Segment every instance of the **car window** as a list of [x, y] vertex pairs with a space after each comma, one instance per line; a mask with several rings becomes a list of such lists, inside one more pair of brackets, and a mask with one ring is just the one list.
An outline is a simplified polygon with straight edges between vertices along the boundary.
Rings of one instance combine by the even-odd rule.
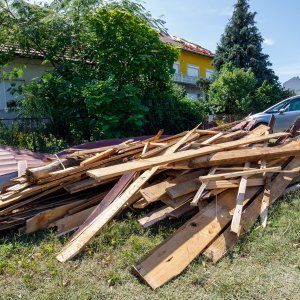
[[288, 99], [287, 101], [285, 101], [275, 105], [265, 112], [270, 113], [275, 113], [277, 112], [282, 108], [288, 103]]
[[300, 110], [300, 98], [296, 99], [295, 99], [290, 102], [286, 107], [285, 111], [296, 111]]

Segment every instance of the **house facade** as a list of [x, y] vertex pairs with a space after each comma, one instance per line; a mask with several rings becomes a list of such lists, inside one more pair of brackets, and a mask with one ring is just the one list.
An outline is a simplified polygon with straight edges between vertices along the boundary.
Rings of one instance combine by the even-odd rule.
[[213, 56], [212, 52], [196, 44], [192, 43], [180, 38], [173, 36], [161, 34], [161, 40], [172, 45], [180, 48], [180, 53], [178, 59], [174, 64], [174, 68], [175, 72], [173, 77], [173, 81], [178, 84], [183, 86], [186, 90], [188, 95], [191, 99], [195, 100], [203, 96], [200, 90], [197, 86], [197, 82], [200, 77], [209, 78], [212, 76], [214, 69], [212, 64]]
[[[159, 34], [162, 41], [178, 47], [181, 49], [178, 59], [174, 64], [174, 68], [175, 72], [173, 76], [173, 81], [178, 84], [184, 86], [189, 97], [194, 100], [199, 99], [202, 95], [200, 90], [196, 84], [200, 77], [205, 77], [209, 78], [213, 72], [213, 68], [212, 64], [213, 54], [212, 52], [200, 46], [180, 38], [163, 34]], [[49, 64], [44, 64], [42, 55], [34, 51], [31, 53], [25, 55], [20, 51], [16, 51], [15, 56], [13, 60], [6, 69], [6, 71], [22, 66], [26, 66], [23, 70], [22, 78], [13, 80], [4, 80], [0, 78], [0, 119], [12, 119], [16, 117], [18, 113], [9, 109], [10, 103], [19, 99], [20, 95], [14, 95], [11, 93], [11, 89], [25, 83], [30, 83], [35, 78], [39, 77], [46, 71], [51, 70], [52, 66]], [[5, 51], [5, 47], [3, 45], [0, 50]]]
[[300, 77], [298, 76], [296, 77], [294, 77], [290, 79], [284, 83], [283, 82], [283, 86], [286, 90], [290, 90], [294, 92], [295, 92], [296, 95], [300, 95]]
[[51, 69], [51, 64], [43, 64], [42, 58], [36, 57], [25, 57], [21, 55], [16, 54], [14, 58], [10, 63], [8, 67], [3, 69], [8, 72], [10, 70], [24, 66], [23, 71], [22, 78], [17, 78], [13, 80], [0, 79], [0, 119], [6, 119], [15, 118], [18, 112], [9, 110], [10, 103], [19, 99], [21, 95], [11, 94], [12, 87], [13, 88], [26, 83], [30, 83], [33, 79], [41, 76], [45, 72]]

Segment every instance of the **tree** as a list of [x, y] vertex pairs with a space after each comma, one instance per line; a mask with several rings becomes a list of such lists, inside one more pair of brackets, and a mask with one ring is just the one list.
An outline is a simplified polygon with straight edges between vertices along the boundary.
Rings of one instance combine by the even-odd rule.
[[222, 68], [219, 75], [211, 85], [208, 93], [209, 95], [209, 104], [215, 112], [220, 113], [234, 114], [238, 115], [242, 115], [246, 114], [250, 112], [252, 108], [252, 104], [255, 98], [255, 89], [257, 82], [255, 78], [254, 73], [249, 68], [246, 72], [243, 68], [236, 68], [230, 63], [226, 63]]
[[265, 81], [257, 88], [257, 81], [254, 74], [251, 69], [246, 70], [242, 68], [235, 68], [232, 63], [228, 63], [223, 66], [215, 80], [210, 85], [208, 93], [209, 98], [208, 103], [211, 108], [217, 113], [234, 114], [241, 117], [251, 113], [259, 112], [284, 99], [293, 95], [288, 91], [284, 91], [280, 86], [274, 84], [272, 86]]
[[226, 27], [224, 33], [221, 37], [220, 43], [218, 44], [213, 63], [218, 72], [226, 62], [231, 62], [236, 68], [243, 68], [246, 70], [251, 69], [257, 80], [257, 86], [260, 86], [265, 81], [269, 84], [277, 84], [278, 78], [270, 67], [272, 65], [269, 61], [269, 56], [263, 53], [262, 52], [262, 45], [263, 39], [256, 25], [255, 18], [256, 12], [253, 13], [249, 11], [249, 7], [248, 0], [237, 0], [232, 17]]
[[[97, 139], [101, 137], [113, 137], [138, 134], [158, 129], [159, 122], [154, 122], [166, 114], [162, 112], [161, 103], [167, 103], [182, 107], [178, 93], [173, 93], [171, 79], [173, 72], [173, 63], [177, 58], [179, 50], [160, 41], [158, 28], [162, 29], [163, 23], [155, 19], [138, 3], [130, 1], [114, 1], [106, 2], [89, 0], [55, 1], [48, 5], [37, 5], [22, 1], [0, 2], [0, 16], [4, 21], [0, 26], [0, 40], [5, 40], [2, 33], [9, 37], [7, 50], [2, 61], [11, 59], [16, 49], [28, 55], [35, 52], [43, 57], [45, 62], [52, 63], [52, 70], [30, 84], [22, 86], [20, 92], [25, 96], [20, 105], [25, 116], [45, 117], [49, 118], [51, 131], [68, 140]], [[172, 122], [167, 118], [163, 118], [165, 123]], [[190, 124], [196, 119], [191, 118]]]

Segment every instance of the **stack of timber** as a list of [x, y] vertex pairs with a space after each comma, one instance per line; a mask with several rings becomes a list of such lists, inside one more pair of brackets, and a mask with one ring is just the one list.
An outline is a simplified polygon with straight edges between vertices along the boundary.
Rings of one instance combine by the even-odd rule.
[[42, 229], [55, 227], [59, 236], [73, 231], [72, 237], [57, 255], [59, 261], [64, 262], [76, 256], [110, 220], [129, 207], [136, 211], [146, 209], [146, 213], [138, 219], [141, 226], [147, 228], [163, 220], [171, 220], [183, 218], [188, 221], [133, 267], [134, 271], [154, 290], [181, 273], [195, 258], [201, 254], [216, 262], [232, 249], [239, 239], [254, 223], [260, 216], [263, 227], [267, 224], [268, 207], [281, 196], [289, 186], [299, 181], [300, 159], [300, 140], [297, 136], [299, 120], [285, 132], [275, 133], [271, 132], [275, 121], [273, 117], [268, 125], [260, 125], [253, 128], [254, 122], [243, 121], [224, 125], [207, 130], [195, 129], [171, 136], [162, 137], [162, 130], [156, 135], [146, 140], [137, 141], [129, 140], [117, 145], [86, 150], [74, 149], [67, 149], [64, 156], [52, 160], [39, 167], [27, 169], [25, 175], [12, 179], [12, 183], [2, 188], [0, 195], [0, 230], [18, 230], [23, 233], [30, 233]]

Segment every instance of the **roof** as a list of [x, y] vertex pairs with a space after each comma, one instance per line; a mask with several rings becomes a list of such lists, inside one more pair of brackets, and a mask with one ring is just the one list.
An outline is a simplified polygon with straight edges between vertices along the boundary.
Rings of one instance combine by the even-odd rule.
[[[164, 33], [160, 33], [160, 40], [171, 45], [180, 47], [184, 50], [197, 54], [206, 56], [211, 57], [215, 56], [214, 55], [210, 50], [206, 49], [201, 46], [194, 43], [188, 41], [182, 38], [165, 34]], [[40, 51], [34, 50], [34, 49], [26, 51], [22, 50], [21, 48], [17, 46], [7, 45], [0, 45], [0, 52], [7, 52], [12, 51], [17, 55], [23, 56], [25, 57], [40, 58], [44, 58], [44, 54]], [[70, 54], [68, 50], [67, 50], [64, 56], [69, 59], [70, 55]]]
[[18, 55], [24, 57], [38, 58], [43, 59], [44, 57], [43, 53], [39, 51], [32, 49], [31, 49], [27, 51], [21, 49], [20, 47], [6, 44], [7, 45], [0, 45], [0, 52], [8, 53], [12, 51], [15, 55]]
[[215, 56], [214, 55], [210, 50], [206, 49], [201, 46], [194, 43], [188, 41], [182, 38], [181, 38], [174, 36], [168, 35], [161, 33], [160, 32], [160, 37], [162, 41], [171, 45], [180, 47], [181, 48], [184, 50], [197, 54], [206, 56], [211, 57]]
[[28, 161], [27, 162], [28, 167], [32, 167], [42, 165], [44, 160], [51, 155], [39, 153], [35, 153], [29, 150], [16, 148], [8, 146], [2, 145], [0, 145], [0, 176], [3, 175], [15, 172], [18, 170], [18, 161], [24, 160]]

